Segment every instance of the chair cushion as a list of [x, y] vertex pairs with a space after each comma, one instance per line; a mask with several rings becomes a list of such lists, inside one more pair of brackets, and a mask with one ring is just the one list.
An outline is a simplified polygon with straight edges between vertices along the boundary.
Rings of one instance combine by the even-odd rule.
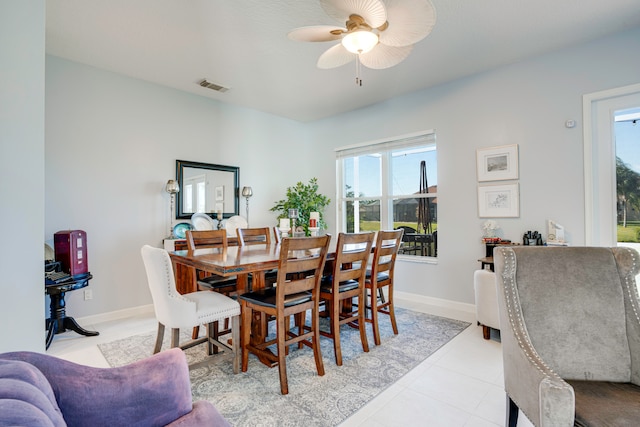
[[212, 275], [199, 279], [197, 282], [200, 286], [212, 289], [222, 288], [225, 287], [236, 286], [237, 277], [234, 276], [230, 277], [225, 277], [216, 275]]
[[640, 418], [640, 387], [630, 383], [617, 383], [609, 382], [568, 380], [567, 382], [574, 388], [575, 398], [575, 426], [595, 427], [604, 426], [627, 426], [638, 425]]
[[[359, 282], [355, 280], [349, 280], [339, 283], [338, 290], [340, 292], [344, 292], [358, 288]], [[326, 276], [322, 278], [321, 287], [321, 291], [323, 292], [332, 293], [332, 276]]]
[[[380, 282], [389, 279], [389, 273], [385, 271], [386, 272], [381, 272], [377, 274], [377, 281]], [[371, 270], [367, 270], [366, 275], [366, 279], [369, 280], [371, 279]]]
[[183, 297], [196, 303], [196, 315], [200, 323], [204, 324], [224, 319], [235, 316], [240, 315], [240, 304], [234, 299], [217, 292], [205, 291], [198, 291], [182, 295]]
[[17, 360], [0, 360], [0, 415], [0, 425], [13, 426], [31, 426], [35, 427], [44, 426], [67, 426], [56, 400], [50, 384], [42, 372], [29, 363]]
[[[262, 306], [272, 307], [276, 307], [276, 287], [272, 288], [267, 288], [240, 295], [239, 298]], [[302, 293], [292, 294], [285, 297], [285, 307], [296, 305], [311, 301], [313, 295], [309, 292], [300, 292]]]

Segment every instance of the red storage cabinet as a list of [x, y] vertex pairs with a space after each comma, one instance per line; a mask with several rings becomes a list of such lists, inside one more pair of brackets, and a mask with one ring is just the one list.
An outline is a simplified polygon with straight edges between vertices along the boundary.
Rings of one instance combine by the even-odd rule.
[[61, 262], [62, 271], [67, 272], [71, 275], [74, 276], [88, 273], [87, 244], [87, 239], [86, 232], [82, 230], [66, 230], [54, 233], [54, 248], [56, 261]]

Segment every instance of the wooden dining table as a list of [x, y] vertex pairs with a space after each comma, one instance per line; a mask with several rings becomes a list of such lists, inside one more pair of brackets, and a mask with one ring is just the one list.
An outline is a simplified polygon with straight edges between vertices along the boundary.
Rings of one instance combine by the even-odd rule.
[[[241, 294], [249, 291], [249, 275], [251, 275], [251, 290], [257, 290], [265, 287], [265, 273], [278, 267], [281, 245], [275, 243], [266, 245], [232, 246], [225, 248], [196, 249], [192, 251], [184, 250], [169, 252], [176, 277], [177, 290], [182, 293], [194, 292], [198, 290], [196, 270], [206, 271], [225, 277], [237, 276], [237, 293]], [[264, 341], [267, 335], [267, 322], [260, 317], [260, 313], [255, 313], [252, 324], [251, 341], [256, 344]], [[275, 366], [272, 362], [265, 359], [260, 360], [269, 366]], [[335, 248], [331, 252], [331, 258], [335, 259]], [[185, 267], [190, 273], [185, 275]]]

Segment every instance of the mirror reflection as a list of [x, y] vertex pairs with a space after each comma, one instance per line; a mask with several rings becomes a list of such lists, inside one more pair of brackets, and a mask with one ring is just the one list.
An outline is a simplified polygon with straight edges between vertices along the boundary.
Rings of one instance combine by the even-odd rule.
[[176, 219], [185, 219], [190, 218], [192, 214], [197, 212], [206, 213], [214, 219], [221, 215], [224, 219], [239, 214], [239, 167], [177, 160], [176, 165], [176, 176], [180, 189], [177, 195], [176, 214]]

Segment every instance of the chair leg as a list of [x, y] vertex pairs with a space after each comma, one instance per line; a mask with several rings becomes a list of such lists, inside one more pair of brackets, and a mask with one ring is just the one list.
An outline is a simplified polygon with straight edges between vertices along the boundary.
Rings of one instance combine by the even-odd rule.
[[374, 340], [375, 345], [380, 345], [381, 341], [378, 320], [378, 308], [376, 295], [377, 287], [375, 291], [372, 288], [371, 297], [371, 321], [373, 330]]
[[199, 326], [195, 326], [193, 329], [192, 334], [192, 339], [194, 340], [198, 338], [199, 334]]
[[482, 325], [483, 333], [483, 337], [485, 340], [489, 340], [490, 338], [490, 329], [488, 326]]
[[240, 335], [240, 314], [232, 317], [232, 340], [233, 362], [233, 371], [235, 375], [239, 372], [239, 368], [241, 357], [240, 344], [241, 340]]
[[342, 358], [340, 342], [340, 304], [332, 298], [331, 300], [331, 304], [330, 333], [333, 340], [335, 361], [337, 366], [342, 366], [343, 363]]
[[311, 316], [312, 314], [313, 342], [313, 347], [314, 355], [317, 371], [319, 376], [323, 376], [325, 374], [324, 369], [323, 361], [321, 353], [320, 337], [319, 314], [319, 309], [317, 305], [312, 310]]
[[388, 302], [388, 309], [390, 317], [392, 328], [395, 335], [398, 335], [398, 329], [396, 320], [394, 307], [393, 292], [392, 285], [388, 287]]
[[162, 346], [164, 335], [165, 327], [162, 323], [158, 322], [158, 325], [157, 334], [155, 346], [153, 352], [153, 354], [160, 352]]
[[[208, 336], [212, 337], [216, 340], [219, 340], [219, 321], [216, 321], [209, 325], [207, 330]], [[218, 347], [214, 345], [212, 345], [212, 354], [218, 354]], [[210, 329], [211, 333], [209, 334]]]
[[364, 352], [369, 352], [368, 341], [366, 331], [366, 304], [364, 303], [365, 299], [365, 290], [363, 290], [358, 299], [358, 326], [363, 349]]
[[171, 348], [178, 347], [179, 347], [179, 336], [180, 332], [179, 328], [172, 328], [171, 331], [171, 345], [170, 343]]
[[277, 353], [279, 374], [281, 390], [281, 394], [285, 395], [288, 394], [288, 384], [286, 370], [286, 362], [285, 343], [286, 333], [284, 318], [283, 316], [278, 316], [276, 323], [277, 323], [276, 328]]
[[242, 332], [241, 342], [242, 370], [244, 372], [246, 372], [248, 367], [248, 347], [250, 343], [251, 324], [252, 318], [252, 309], [248, 307], [243, 303], [241, 308], [242, 318], [241, 324]]
[[217, 339], [215, 335], [216, 329], [214, 323], [216, 322], [211, 322], [206, 324], [207, 346], [207, 354], [210, 356], [214, 354], [214, 346], [216, 350], [217, 348], [213, 343], [212, 339]]
[[506, 422], [505, 426], [510, 427], [516, 427], [518, 419], [519, 409], [513, 400], [507, 395], [507, 411]]

